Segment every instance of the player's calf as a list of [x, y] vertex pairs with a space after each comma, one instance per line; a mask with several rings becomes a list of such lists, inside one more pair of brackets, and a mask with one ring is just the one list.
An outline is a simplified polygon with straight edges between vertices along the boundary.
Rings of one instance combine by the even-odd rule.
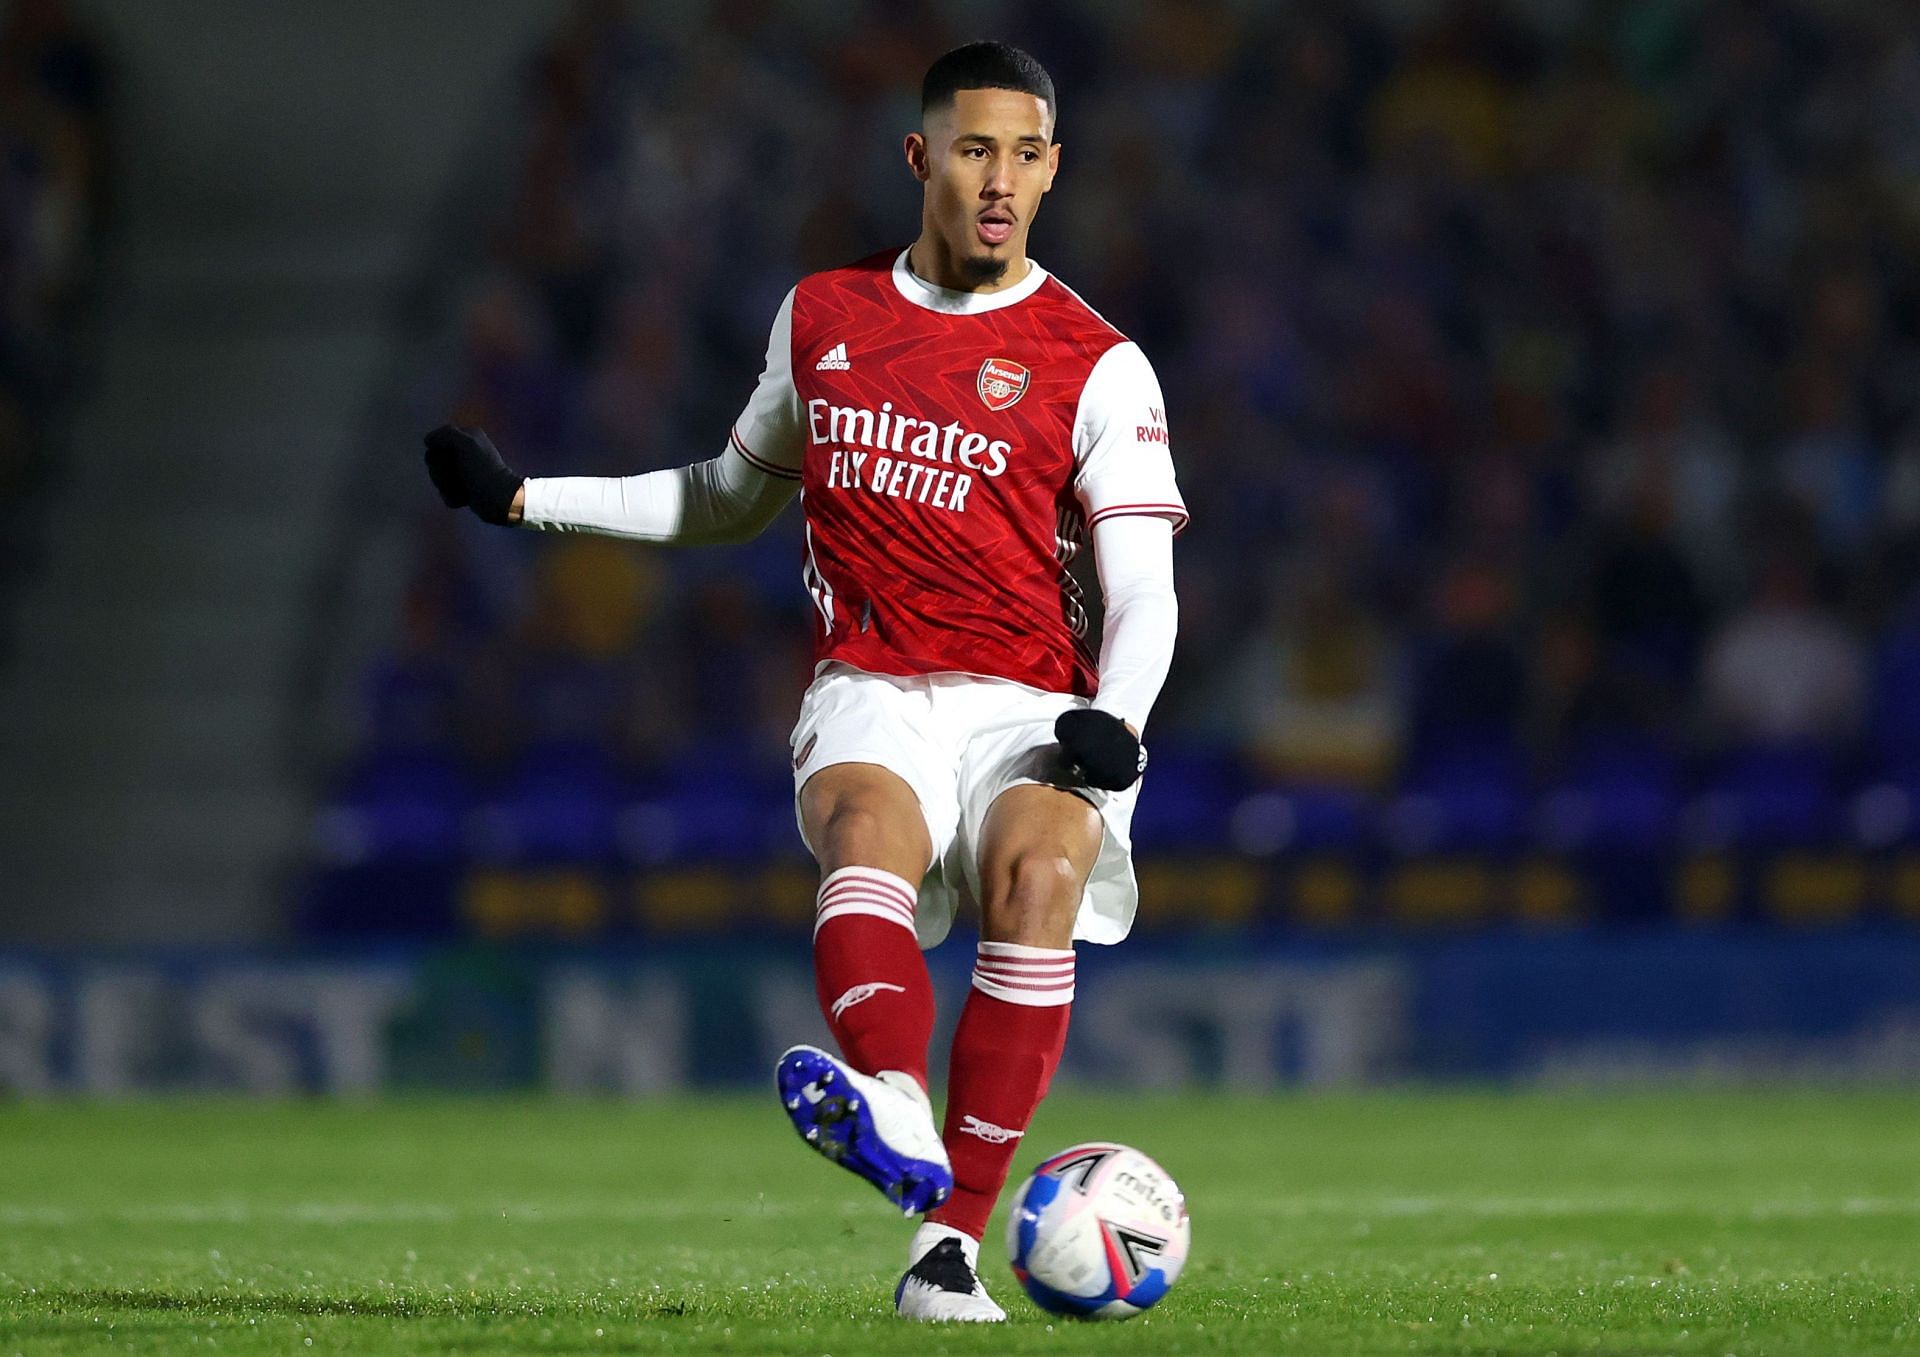
[[954, 1173], [954, 1194], [928, 1218], [959, 1230], [978, 1240], [984, 1233], [1022, 1137], [1047, 1090], [1064, 1046], [1074, 988], [1074, 954], [1071, 949], [1049, 949], [983, 941], [979, 946], [970, 990], [955, 1035], [950, 1067], [944, 1138]]
[[885, 1070], [904, 1071], [925, 1090], [928, 1045], [936, 1016], [932, 986], [914, 929], [916, 894], [913, 884], [895, 874], [863, 866], [848, 866], [828, 874], [819, 892], [814, 937], [816, 992], [821, 1011], [843, 1055], [854, 1068], [870, 1075]]
[[1075, 984], [1075, 956], [1070, 944], [1074, 919], [1100, 846], [1101, 824], [1097, 813], [1082, 797], [1051, 787], [1022, 784], [1000, 795], [989, 812], [982, 850], [982, 932], [970, 989], [954, 1038], [944, 1136], [954, 1170], [955, 1190], [947, 1203], [928, 1218], [981, 1238], [1021, 1140], [1048, 1088], [1064, 1047]]

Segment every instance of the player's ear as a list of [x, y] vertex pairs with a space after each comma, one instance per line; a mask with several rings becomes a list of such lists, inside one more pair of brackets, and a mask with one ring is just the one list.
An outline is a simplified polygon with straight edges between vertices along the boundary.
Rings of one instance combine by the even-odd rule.
[[903, 150], [911, 172], [919, 182], [926, 183], [930, 177], [930, 167], [926, 137], [920, 132], [911, 132], [905, 135]]
[[1049, 143], [1047, 154], [1047, 173], [1042, 192], [1050, 191], [1059, 169], [1060, 153], [1060, 146], [1058, 142]]

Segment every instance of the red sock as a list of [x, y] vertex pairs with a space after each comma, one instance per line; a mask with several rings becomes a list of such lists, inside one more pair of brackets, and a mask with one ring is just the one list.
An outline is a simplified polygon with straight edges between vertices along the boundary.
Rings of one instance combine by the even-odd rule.
[[1020, 1141], [1046, 1092], [1064, 1046], [1074, 988], [1074, 951], [984, 941], [979, 944], [972, 983], [954, 1038], [943, 1139], [952, 1161], [956, 1185], [951, 1198], [926, 1218], [982, 1238]]
[[927, 1082], [927, 1052], [935, 1017], [934, 998], [927, 968], [914, 931], [915, 889], [904, 878], [878, 869], [846, 866], [825, 877], [819, 893], [814, 938], [816, 989], [821, 1009], [845, 1059], [863, 1074], [897, 1069], [912, 1074], [924, 1088]]

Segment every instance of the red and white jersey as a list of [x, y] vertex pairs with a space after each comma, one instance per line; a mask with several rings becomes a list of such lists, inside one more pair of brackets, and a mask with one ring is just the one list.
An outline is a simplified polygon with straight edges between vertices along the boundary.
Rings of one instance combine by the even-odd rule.
[[734, 450], [764, 472], [801, 481], [806, 537], [804, 575], [815, 605], [816, 658], [882, 674], [970, 673], [1091, 697], [1097, 668], [1085, 642], [1087, 618], [1067, 565], [1095, 523], [1111, 515], [1154, 514], [1184, 527], [1187, 515], [1174, 478], [1163, 400], [1153, 371], [1140, 349], [1036, 263], [1018, 284], [991, 295], [942, 290], [911, 273], [903, 250], [806, 277], [788, 295], [775, 319], [762, 378], [731, 434]]

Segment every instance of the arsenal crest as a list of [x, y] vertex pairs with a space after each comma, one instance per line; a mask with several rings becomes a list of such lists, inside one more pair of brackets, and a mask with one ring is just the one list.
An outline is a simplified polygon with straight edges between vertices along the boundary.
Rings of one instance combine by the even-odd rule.
[[1019, 400], [1028, 387], [1031, 377], [1030, 371], [1020, 364], [997, 358], [990, 358], [983, 363], [978, 373], [977, 386], [979, 395], [988, 408], [995, 411], [1004, 410]]

